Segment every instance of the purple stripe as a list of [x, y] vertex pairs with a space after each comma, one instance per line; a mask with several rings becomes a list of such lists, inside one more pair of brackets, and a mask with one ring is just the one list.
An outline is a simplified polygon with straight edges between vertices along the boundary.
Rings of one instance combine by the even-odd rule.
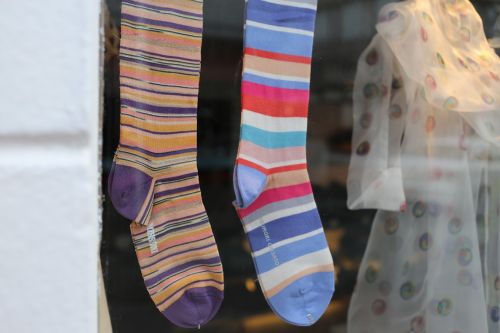
[[209, 259], [202, 259], [191, 261], [175, 267], [160, 274], [150, 279], [145, 279], [145, 283], [148, 288], [155, 284], [167, 277], [176, 273], [179, 271], [184, 270], [193, 266], [200, 265], [209, 265], [220, 264], [220, 257], [214, 257]]
[[188, 69], [184, 67], [179, 66], [175, 66], [158, 64], [158, 63], [135, 59], [124, 56], [120, 56], [120, 59], [129, 62], [145, 65], [152, 67], [155, 67], [167, 69], [179, 70], [191, 72], [196, 74], [200, 71], [197, 69]]
[[167, 190], [161, 192], [155, 193], [155, 198], [157, 198], [161, 196], [176, 194], [190, 190], [199, 189], [199, 184], [194, 184], [188, 186], [176, 188], [175, 189]]
[[142, 23], [154, 25], [171, 28], [177, 29], [188, 32], [198, 33], [202, 33], [203, 29], [201, 28], [197, 28], [189, 26], [183, 25], [178, 24], [170, 22], [155, 20], [128, 14], [122, 14], [122, 19], [126, 19], [131, 21], [135, 23]]
[[191, 152], [195, 152], [198, 150], [195, 148], [191, 148], [173, 151], [158, 153], [151, 152], [147, 150], [137, 147], [129, 146], [121, 144], [121, 146], [130, 149], [134, 150], [147, 154], [151, 156], [158, 157], [170, 156]]
[[129, 4], [133, 5], [133, 4], [152, 9], [161, 10], [166, 10], [180, 14], [198, 17], [201, 18], [204, 16], [201, 14], [194, 13], [175, 9], [174, 8], [157, 6], [136, 1], [128, 0], [124, 0], [123, 3]]
[[200, 59], [194, 59], [182, 57], [168, 55], [151, 52], [145, 50], [121, 46], [122, 49], [124, 49], [132, 51], [141, 53], [148, 54], [159, 57], [163, 59], [175, 59], [188, 62], [195, 63], [200, 63]]
[[154, 93], [156, 94], [167, 95], [175, 96], [192, 97], [197, 97], [197, 95], [193, 94], [186, 94], [167, 92], [157, 91], [149, 89], [141, 88], [129, 85], [123, 84], [121, 84], [121, 87], [125, 87], [130, 88], [136, 90]]
[[194, 177], [198, 175], [197, 172], [193, 172], [191, 173], [185, 174], [178, 176], [166, 178], [157, 179], [157, 182], [167, 181], [171, 181], [182, 180], [188, 178]]
[[121, 126], [123, 127], [127, 127], [132, 128], [139, 130], [143, 132], [154, 134], [165, 135], [183, 134], [190, 133], [196, 133], [196, 131], [187, 131], [169, 132], [159, 132], [147, 130], [140, 127], [135, 126], [131, 125], [126, 125], [122, 124]]
[[197, 108], [186, 108], [174, 107], [158, 106], [145, 103], [141, 102], [137, 102], [129, 99], [123, 99], [122, 97], [121, 102], [122, 105], [148, 111], [165, 114], [179, 114], [192, 115], [196, 115], [197, 111]]
[[[191, 228], [194, 228], [204, 224], [208, 223], [208, 217], [206, 217], [199, 222], [192, 224], [186, 225], [182, 225], [183, 222], [179, 222], [175, 223], [177, 225], [172, 226], [169, 230], [168, 228], [161, 232], [157, 234], [160, 239], [164, 234], [169, 233], [173, 231], [175, 231], [175, 232]], [[171, 247], [167, 249], [171, 249], [174, 247]], [[199, 241], [203, 240], [204, 239], [200, 239]], [[168, 224], [170, 225], [170, 220]]]

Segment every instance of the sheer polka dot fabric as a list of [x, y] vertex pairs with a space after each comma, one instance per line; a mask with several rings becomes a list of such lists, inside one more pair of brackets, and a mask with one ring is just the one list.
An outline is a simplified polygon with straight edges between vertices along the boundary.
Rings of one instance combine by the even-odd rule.
[[486, 39], [481, 19], [469, 1], [459, 0], [417, 0], [389, 4], [382, 9], [377, 26], [377, 34], [359, 59], [354, 88], [354, 122], [353, 147], [348, 180], [348, 206], [352, 209], [377, 209], [365, 255], [361, 264], [356, 288], [349, 307], [348, 333], [424, 332], [443, 333], [500, 332], [500, 230], [500, 61]]

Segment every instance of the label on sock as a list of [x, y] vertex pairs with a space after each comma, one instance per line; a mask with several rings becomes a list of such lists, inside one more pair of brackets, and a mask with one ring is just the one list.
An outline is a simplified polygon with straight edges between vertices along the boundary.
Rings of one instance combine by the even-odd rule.
[[261, 288], [272, 310], [285, 321], [300, 326], [310, 326], [319, 319], [329, 304], [334, 288], [334, 269], [331, 255], [312, 193], [306, 166], [307, 119], [309, 98], [309, 80], [316, 5], [316, 0], [247, 0], [242, 83], [242, 113], [240, 142], [234, 175], [235, 206], [249, 240]]
[[155, 233], [154, 226], [155, 225], [150, 224], [149, 226], [148, 224], [147, 231], [148, 239], [150, 250], [152, 255], [158, 253], [158, 246]]

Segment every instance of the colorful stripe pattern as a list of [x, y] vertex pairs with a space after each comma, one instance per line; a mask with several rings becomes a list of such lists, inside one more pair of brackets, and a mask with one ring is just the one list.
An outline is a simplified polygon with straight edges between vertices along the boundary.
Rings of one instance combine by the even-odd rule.
[[182, 327], [197, 327], [206, 323], [216, 314], [223, 297], [223, 273], [218, 251], [200, 193], [196, 161], [197, 137], [197, 105], [203, 20], [203, 4], [201, 0], [123, 0], [122, 7], [120, 62], [121, 112], [120, 143], [115, 158], [109, 182], [109, 193], [115, 208], [125, 217], [133, 221], [131, 225], [132, 236], [141, 270], [147, 288], [158, 309], [175, 324]]
[[234, 175], [236, 199], [235, 205], [249, 240], [261, 287], [270, 306], [282, 319], [293, 324], [307, 326], [319, 319], [330, 302], [334, 288], [334, 270], [333, 263], [313, 196], [306, 165], [306, 139], [311, 59], [317, 0], [248, 0], [246, 9], [245, 44], [242, 90], [242, 119], [240, 145]]

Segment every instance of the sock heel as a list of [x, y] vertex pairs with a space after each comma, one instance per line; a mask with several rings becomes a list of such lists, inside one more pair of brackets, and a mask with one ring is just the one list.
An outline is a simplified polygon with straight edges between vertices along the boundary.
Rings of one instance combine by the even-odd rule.
[[154, 187], [154, 182], [152, 177], [134, 168], [114, 163], [113, 164], [108, 182], [108, 192], [112, 203], [116, 210], [123, 216], [131, 221], [135, 221], [141, 224], [146, 224], [145, 218], [149, 215], [150, 208], [152, 204], [153, 191]]
[[235, 204], [240, 208], [248, 207], [251, 204], [258, 198], [265, 188], [268, 182], [267, 175], [255, 169], [243, 165], [237, 164], [234, 170], [233, 177], [234, 191], [236, 196], [236, 200]]

